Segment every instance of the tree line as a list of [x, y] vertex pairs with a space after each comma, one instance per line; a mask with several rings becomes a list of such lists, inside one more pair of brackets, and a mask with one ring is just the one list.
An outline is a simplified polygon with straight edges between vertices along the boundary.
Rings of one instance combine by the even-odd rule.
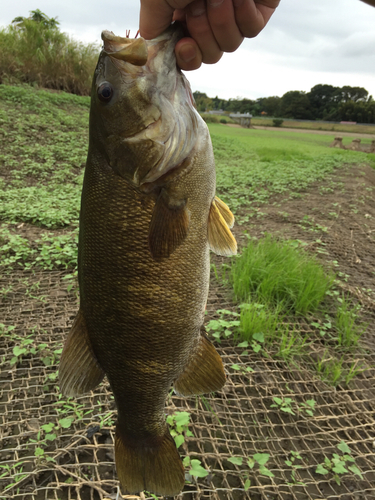
[[194, 92], [194, 97], [199, 111], [218, 110], [229, 112], [249, 113], [255, 116], [268, 115], [266, 116], [296, 119], [334, 121], [351, 121], [361, 123], [375, 123], [375, 101], [365, 88], [348, 86], [338, 87], [326, 84], [318, 84], [311, 88], [310, 92], [296, 91], [289, 91], [281, 97], [276, 96], [260, 98], [256, 100], [242, 98], [225, 100], [218, 97], [212, 98], [201, 92]]

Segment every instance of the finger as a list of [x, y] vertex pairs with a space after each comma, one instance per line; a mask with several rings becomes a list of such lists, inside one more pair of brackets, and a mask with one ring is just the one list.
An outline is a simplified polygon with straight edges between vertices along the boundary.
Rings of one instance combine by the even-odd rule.
[[271, 16], [279, 4], [280, 0], [233, 0], [236, 21], [239, 29], [244, 37], [251, 38], [257, 36], [260, 32], [265, 27]]
[[233, 52], [239, 47], [243, 40], [243, 37], [237, 25], [233, 4], [232, 0], [207, 0], [207, 13], [210, 26], [218, 45], [223, 52]]
[[223, 53], [219, 46], [211, 29], [207, 15], [206, 4], [204, 0], [194, 0], [187, 11], [186, 20], [188, 30], [190, 35], [196, 42], [202, 54], [202, 61], [207, 64], [214, 64], [221, 58]]
[[172, 22], [173, 14], [176, 9], [183, 9], [193, 0], [141, 0], [140, 19], [140, 35], [146, 39], [153, 39], [162, 33]]
[[181, 69], [188, 71], [197, 69], [201, 66], [202, 62], [202, 54], [197, 44], [193, 39], [189, 38], [182, 38], [176, 45], [175, 49], [177, 64]]

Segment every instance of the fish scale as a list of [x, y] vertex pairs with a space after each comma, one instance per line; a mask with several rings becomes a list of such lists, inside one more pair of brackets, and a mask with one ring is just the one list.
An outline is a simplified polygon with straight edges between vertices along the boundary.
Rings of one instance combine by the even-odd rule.
[[[165, 401], [172, 385], [178, 393], [186, 396], [219, 390], [226, 380], [221, 358], [205, 334], [203, 324], [209, 284], [209, 249], [226, 256], [236, 252], [236, 243], [229, 229], [234, 219], [226, 205], [215, 197], [215, 167], [212, 147], [207, 127], [194, 108], [188, 83], [176, 66], [173, 47], [183, 33], [175, 25], [155, 40], [147, 42], [138, 39], [133, 52], [131, 41], [103, 32], [104, 45], [93, 80], [90, 115], [90, 143], [83, 186], [80, 219], [78, 270], [80, 292], [80, 308], [63, 350], [59, 370], [61, 391], [67, 395], [81, 394], [93, 389], [107, 375], [118, 409], [115, 445], [116, 468], [123, 489], [130, 494], [145, 490], [164, 495], [176, 495], [184, 485], [184, 468], [165, 420]], [[141, 121], [142, 111], [145, 115], [143, 127], [133, 132]], [[128, 120], [137, 115], [136, 125]], [[149, 127], [152, 115], [156, 121]], [[131, 141], [125, 139], [131, 131]]]

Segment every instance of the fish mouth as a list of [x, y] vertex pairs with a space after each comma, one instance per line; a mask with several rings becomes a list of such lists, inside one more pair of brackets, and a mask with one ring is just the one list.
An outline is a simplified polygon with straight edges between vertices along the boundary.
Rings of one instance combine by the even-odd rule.
[[146, 41], [143, 37], [133, 38], [116, 36], [114, 33], [108, 30], [104, 30], [101, 35], [103, 42], [103, 52], [112, 58], [137, 66], [147, 66], [151, 71], [152, 62], [156, 55], [162, 51], [170, 59], [177, 41], [183, 37], [183, 30], [180, 23], [174, 23], [160, 35], [154, 39]]

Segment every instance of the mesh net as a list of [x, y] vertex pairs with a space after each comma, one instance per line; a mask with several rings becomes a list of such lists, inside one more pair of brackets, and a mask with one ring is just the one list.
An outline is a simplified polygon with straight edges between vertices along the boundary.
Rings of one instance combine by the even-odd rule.
[[[374, 388], [375, 377], [372, 338], [367, 338], [360, 355], [347, 364], [347, 378], [353, 365], [363, 369], [348, 385], [342, 384], [334, 388], [321, 380], [312, 365], [314, 357], [297, 365], [283, 360], [271, 351], [243, 353], [244, 349], [223, 342], [218, 348], [227, 369], [227, 384], [221, 392], [205, 398], [182, 398], [172, 395], [167, 403], [166, 412], [186, 411], [190, 413], [192, 437], [187, 437], [179, 450], [182, 456], [198, 459], [209, 473], [205, 478], [187, 477], [190, 481], [178, 497], [185, 499], [294, 499], [375, 499], [375, 473]], [[110, 388], [106, 382], [88, 396], [66, 400], [60, 395], [55, 378], [60, 351], [78, 308], [77, 294], [74, 288], [68, 291], [64, 273], [23, 271], [3, 276], [0, 286], [3, 291], [1, 310], [0, 437], [0, 498], [20, 498], [30, 500], [75, 499], [79, 500], [116, 498], [119, 494], [113, 448], [116, 411]], [[208, 306], [208, 319], [214, 318], [216, 309], [232, 307], [223, 288], [212, 286]], [[343, 471], [337, 473], [333, 470], [335, 454], [346, 459]], [[367, 319], [371, 324], [374, 319], [374, 304], [365, 303]], [[302, 335], [310, 335], [310, 325], [301, 322], [298, 327]], [[350, 455], [336, 447], [343, 441], [350, 447]], [[315, 472], [319, 466], [327, 469], [325, 475]], [[309, 400], [316, 400], [314, 409], [305, 404]], [[269, 454], [268, 462], [262, 465], [263, 454]], [[282, 398], [283, 405], [277, 404], [273, 398]]]

